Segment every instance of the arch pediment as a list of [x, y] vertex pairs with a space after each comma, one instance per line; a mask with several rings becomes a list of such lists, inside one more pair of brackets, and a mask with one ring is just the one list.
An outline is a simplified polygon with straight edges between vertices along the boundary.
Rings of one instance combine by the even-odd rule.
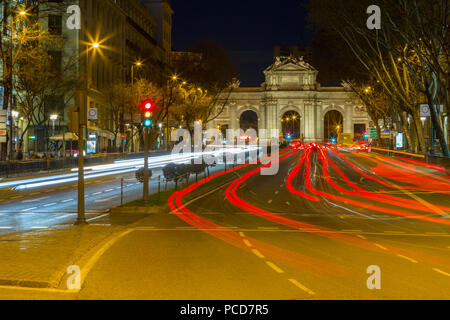
[[275, 88], [279, 89], [284, 87], [289, 88], [298, 88], [302, 90], [315, 88], [318, 71], [301, 58], [290, 57], [282, 60], [281, 58], [277, 57], [274, 63], [264, 71], [266, 78], [265, 84], [269, 90]]

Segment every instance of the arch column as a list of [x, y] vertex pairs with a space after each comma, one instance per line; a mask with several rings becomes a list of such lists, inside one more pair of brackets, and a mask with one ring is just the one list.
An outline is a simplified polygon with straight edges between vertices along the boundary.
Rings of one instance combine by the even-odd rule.
[[350, 133], [354, 134], [353, 129], [354, 129], [352, 123], [353, 125], [353, 106], [347, 105], [346, 104], [344, 111], [344, 133]]
[[259, 108], [260, 112], [259, 111], [258, 125], [258, 129], [267, 129], [266, 116], [266, 106], [263, 104], [261, 104]]
[[237, 114], [237, 109], [236, 105], [230, 105], [229, 109], [230, 113], [230, 129], [237, 130], [235, 129], [239, 129]]

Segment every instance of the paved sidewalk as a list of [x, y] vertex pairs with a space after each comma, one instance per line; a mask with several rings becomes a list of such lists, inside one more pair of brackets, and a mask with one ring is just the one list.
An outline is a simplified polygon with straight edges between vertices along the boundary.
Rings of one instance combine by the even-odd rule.
[[101, 244], [111, 236], [124, 230], [125, 226], [111, 226], [87, 225], [85, 226], [62, 226], [49, 229], [6, 235], [0, 237], [0, 286], [12, 286], [38, 288], [57, 288], [68, 267], [85, 255], [92, 249]]

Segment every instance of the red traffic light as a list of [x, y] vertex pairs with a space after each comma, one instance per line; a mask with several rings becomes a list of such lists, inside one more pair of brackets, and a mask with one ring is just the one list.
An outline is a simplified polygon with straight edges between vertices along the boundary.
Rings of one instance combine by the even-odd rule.
[[155, 104], [152, 100], [148, 99], [146, 100], [145, 100], [141, 103], [142, 111], [143, 112], [149, 112], [155, 109]]

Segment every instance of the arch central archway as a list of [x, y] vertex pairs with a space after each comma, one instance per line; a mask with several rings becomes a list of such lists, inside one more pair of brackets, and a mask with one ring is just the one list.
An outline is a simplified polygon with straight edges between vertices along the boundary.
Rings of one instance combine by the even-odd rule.
[[294, 111], [287, 111], [282, 115], [281, 120], [281, 126], [283, 135], [285, 138], [290, 140], [295, 139], [301, 139], [301, 116], [298, 112]]
[[325, 114], [324, 119], [324, 137], [325, 141], [329, 141], [333, 139], [333, 140], [338, 138], [341, 133], [343, 132], [344, 118], [341, 112], [340, 112], [336, 110], [330, 110]]
[[254, 129], [257, 133], [258, 131], [258, 115], [255, 111], [251, 110], [247, 110], [241, 113], [239, 120], [240, 122], [240, 128], [245, 131], [249, 129]]

